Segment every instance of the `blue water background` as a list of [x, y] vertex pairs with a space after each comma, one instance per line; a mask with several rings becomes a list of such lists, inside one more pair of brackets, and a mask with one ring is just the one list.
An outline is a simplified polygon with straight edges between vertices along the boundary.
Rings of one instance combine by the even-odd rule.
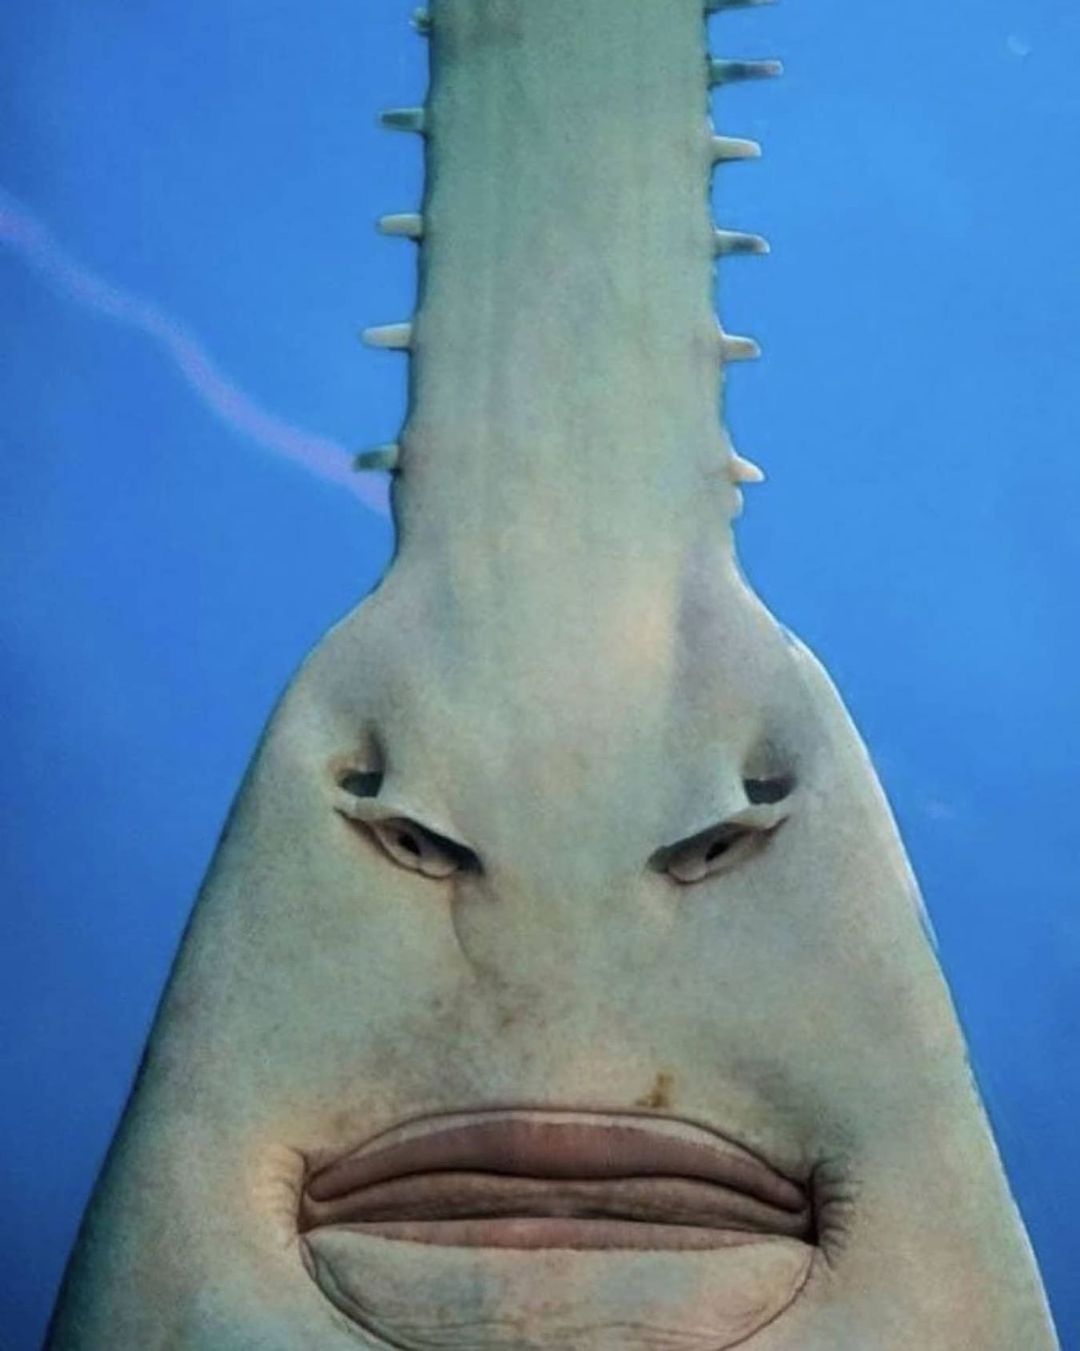
[[[1080, 12], [1065, 0], [957, 0], [939, 6], [795, 0], [713, 24], [723, 54], [785, 57], [786, 80], [724, 93], [723, 130], [764, 140], [766, 159], [724, 173], [721, 223], [768, 234], [773, 256], [724, 265], [721, 304], [727, 328], [760, 338], [766, 360], [732, 375], [730, 413], [739, 446], [771, 476], [751, 497], [739, 540], [746, 568], [773, 609], [823, 655], [871, 745], [917, 867], [1011, 1178], [1038, 1251], [1067, 1347], [1080, 1347], [1080, 1148], [1080, 915], [1078, 651], [1080, 562], [1080, 267], [1077, 262]], [[373, 583], [392, 546], [388, 525], [341, 491], [235, 433], [194, 396], [158, 344], [75, 303], [14, 246], [0, 246], [0, 555], [3, 736], [0, 1153], [0, 1348], [21, 1351], [37, 1345], [81, 1210], [120, 1109], [171, 956], [230, 798], [272, 701], [309, 645]], [[392, 438], [405, 408], [405, 361], [357, 347], [357, 326], [408, 317], [416, 278], [412, 246], [373, 235], [374, 216], [418, 203], [420, 145], [375, 129], [375, 110], [422, 96], [425, 50], [407, 27], [407, 0], [187, 0], [9, 0], [0, 9], [0, 185], [37, 214], [87, 267], [181, 319], [242, 389], [291, 422], [354, 448]]]

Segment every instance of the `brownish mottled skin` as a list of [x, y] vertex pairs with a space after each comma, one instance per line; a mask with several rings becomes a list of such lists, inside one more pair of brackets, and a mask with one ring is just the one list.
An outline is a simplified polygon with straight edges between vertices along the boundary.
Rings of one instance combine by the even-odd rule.
[[824, 671], [755, 598], [735, 563], [730, 526], [749, 467], [735, 457], [716, 416], [724, 366], [753, 348], [719, 333], [708, 295], [713, 254], [760, 247], [714, 234], [705, 192], [711, 163], [751, 153], [708, 127], [705, 26], [699, 0], [433, 0], [433, 87], [423, 116], [400, 116], [427, 136], [429, 171], [422, 217], [391, 220], [390, 231], [422, 236], [420, 305], [413, 325], [373, 334], [412, 353], [411, 407], [396, 456], [399, 553], [379, 589], [320, 643], [285, 694], [259, 748], [183, 942], [138, 1082], [81, 1233], [50, 1335], [51, 1351], [551, 1351], [1050, 1351], [1056, 1344], [1036, 1267], [992, 1142], [899, 838], [863, 747]]

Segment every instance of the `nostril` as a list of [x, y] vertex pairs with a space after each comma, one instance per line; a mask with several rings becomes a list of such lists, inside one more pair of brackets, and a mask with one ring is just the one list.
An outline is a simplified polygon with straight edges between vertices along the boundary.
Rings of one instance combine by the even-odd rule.
[[395, 832], [396, 840], [399, 846], [419, 858], [422, 853], [420, 845], [414, 836], [404, 831], [399, 830]]
[[338, 778], [338, 786], [346, 792], [359, 798], [371, 798], [377, 796], [381, 786], [383, 776], [381, 771], [348, 770]]
[[742, 766], [742, 786], [748, 803], [752, 806], [775, 806], [789, 797], [797, 786], [796, 760], [784, 737], [768, 734], [760, 737], [744, 760]]
[[739, 827], [730, 827], [725, 832], [720, 834], [707, 849], [704, 856], [705, 862], [709, 863], [722, 856], [726, 853], [749, 832]]
[[748, 801], [753, 805], [771, 805], [783, 801], [793, 791], [795, 784], [794, 776], [786, 774], [763, 777], [748, 777], [743, 780], [743, 787]]

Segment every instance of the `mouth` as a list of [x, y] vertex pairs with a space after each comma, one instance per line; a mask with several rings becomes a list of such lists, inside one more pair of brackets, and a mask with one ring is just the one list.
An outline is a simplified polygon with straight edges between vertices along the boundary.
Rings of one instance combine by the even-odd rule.
[[308, 1239], [328, 1229], [388, 1240], [461, 1248], [628, 1250], [699, 1250], [731, 1248], [779, 1239], [814, 1244], [814, 1214], [810, 1189], [784, 1176], [745, 1148], [690, 1122], [630, 1115], [519, 1110], [495, 1110], [439, 1116], [397, 1127], [310, 1172], [300, 1201], [299, 1228]]

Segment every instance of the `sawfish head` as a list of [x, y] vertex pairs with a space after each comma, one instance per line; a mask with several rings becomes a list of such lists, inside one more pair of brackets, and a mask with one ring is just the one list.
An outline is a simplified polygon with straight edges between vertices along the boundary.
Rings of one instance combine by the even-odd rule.
[[436, 0], [432, 89], [425, 109], [397, 110], [387, 122], [430, 138], [423, 216], [387, 217], [389, 232], [424, 240], [416, 320], [375, 330], [375, 342], [411, 352], [410, 412], [399, 445], [375, 456], [397, 472], [398, 553], [379, 589], [317, 646], [275, 711], [243, 785], [186, 934], [127, 1111], [77, 1245], [51, 1335], [51, 1351], [349, 1351], [725, 1351], [1049, 1351], [1055, 1344], [1037, 1272], [993, 1145], [905, 855], [867, 754], [822, 667], [766, 611], [738, 570], [730, 537], [739, 484], [753, 478], [716, 419], [723, 368], [757, 349], [718, 330], [707, 283], [717, 254], [761, 251], [756, 237], [714, 230], [703, 189], [713, 165], [757, 153], [754, 143], [710, 134], [708, 84], [776, 73], [774, 62], [707, 62], [701, 0]]
[[240, 796], [181, 953], [105, 1183], [91, 1212], [55, 1346], [235, 1347], [513, 1347], [653, 1348], [670, 1346], [791, 1348], [1052, 1346], [1037, 1281], [973, 1087], [955, 1017], [933, 956], [906, 858], [865, 751], [820, 665], [763, 608], [734, 567], [692, 555], [670, 586], [617, 568], [591, 590], [528, 609], [511, 576], [478, 610], [461, 603], [469, 588], [421, 566], [396, 572], [311, 655], [275, 714]]

